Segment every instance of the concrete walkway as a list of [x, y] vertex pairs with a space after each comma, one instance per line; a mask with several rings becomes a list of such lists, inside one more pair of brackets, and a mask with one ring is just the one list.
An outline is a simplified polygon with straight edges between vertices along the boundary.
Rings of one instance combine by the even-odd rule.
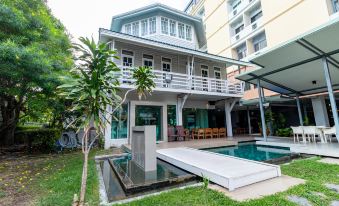
[[234, 157], [190, 148], [171, 148], [169, 149], [163, 149], [157, 150], [157, 157], [187, 171], [199, 176], [205, 176], [213, 182], [224, 187], [229, 189], [231, 191], [241, 187], [265, 180], [276, 177], [281, 176], [281, 172], [279, 166]]

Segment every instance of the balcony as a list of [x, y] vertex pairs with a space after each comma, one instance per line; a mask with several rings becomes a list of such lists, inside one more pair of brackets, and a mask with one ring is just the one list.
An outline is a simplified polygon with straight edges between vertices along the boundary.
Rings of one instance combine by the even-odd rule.
[[245, 27], [243, 30], [231, 37], [231, 44], [234, 44], [245, 37], [249, 35], [256, 30], [262, 26], [263, 24], [262, 18], [259, 19], [251, 24]]
[[[190, 76], [186, 74], [170, 72], [166, 72], [158, 70], [153, 70], [156, 77], [154, 81], [156, 85], [155, 90], [162, 91], [174, 92], [183, 93], [188, 93], [217, 95], [224, 96], [243, 95], [244, 91], [244, 83], [239, 81], [231, 81], [212, 78], [203, 77], [199, 76]], [[132, 72], [130, 67], [122, 67], [121, 73], [119, 74], [120, 78], [121, 87], [126, 88], [132, 88], [134, 80], [132, 78]]]

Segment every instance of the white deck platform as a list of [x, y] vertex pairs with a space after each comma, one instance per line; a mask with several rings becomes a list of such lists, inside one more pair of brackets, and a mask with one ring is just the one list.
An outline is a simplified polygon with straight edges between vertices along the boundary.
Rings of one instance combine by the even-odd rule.
[[279, 166], [243, 159], [231, 156], [228, 156], [190, 148], [171, 148], [169, 149], [163, 149], [157, 150], [157, 157], [187, 171], [199, 176], [205, 176], [211, 181], [228, 189], [231, 191], [237, 188], [276, 177], [281, 176], [281, 171]]

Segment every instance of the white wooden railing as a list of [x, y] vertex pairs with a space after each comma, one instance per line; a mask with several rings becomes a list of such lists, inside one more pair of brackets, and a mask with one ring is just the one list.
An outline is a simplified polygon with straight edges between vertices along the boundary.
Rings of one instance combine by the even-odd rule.
[[[156, 89], [159, 88], [178, 90], [187, 90], [205, 93], [208, 92], [215, 92], [225, 94], [235, 94], [242, 95], [244, 92], [244, 83], [240, 81], [231, 81], [219, 79], [197, 76], [190, 76], [186, 74], [170, 72], [166, 72], [158, 70], [153, 70], [156, 77], [154, 81], [156, 85]], [[135, 80], [132, 77], [132, 71], [130, 67], [121, 67], [120, 77], [120, 81], [121, 85], [132, 86]]]

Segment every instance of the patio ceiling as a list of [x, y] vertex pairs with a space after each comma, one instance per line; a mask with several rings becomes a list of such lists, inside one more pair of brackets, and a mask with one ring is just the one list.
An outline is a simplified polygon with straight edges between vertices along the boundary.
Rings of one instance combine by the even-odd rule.
[[322, 59], [326, 57], [328, 62], [330, 73], [332, 80], [333, 90], [339, 90], [339, 18], [335, 18], [325, 24], [290, 41], [263, 52], [251, 59], [251, 62], [257, 64], [260, 68], [239, 75], [235, 78], [257, 85], [257, 80], [260, 78], [261, 86], [272, 91], [290, 96], [300, 96], [327, 92], [327, 88], [325, 79]]

